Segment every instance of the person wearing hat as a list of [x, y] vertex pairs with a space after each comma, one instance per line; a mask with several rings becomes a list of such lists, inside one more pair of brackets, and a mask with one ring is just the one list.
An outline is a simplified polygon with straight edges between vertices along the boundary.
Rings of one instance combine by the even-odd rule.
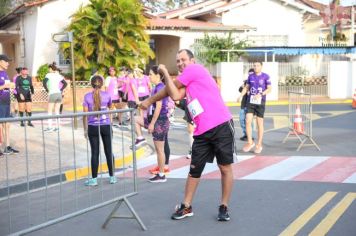
[[[0, 54], [0, 118], [7, 118], [11, 117], [10, 112], [10, 102], [11, 104], [10, 95], [10, 88], [14, 88], [14, 87], [13, 83], [11, 83], [7, 73], [6, 70], [8, 69], [10, 58], [3, 54]], [[4, 139], [6, 147], [5, 148], [4, 153], [6, 154], [10, 154], [14, 153], [15, 154], [19, 153], [19, 151], [14, 149], [10, 146], [10, 123], [7, 122], [2, 124], [1, 131], [4, 131]], [[0, 150], [0, 152], [0, 157], [2, 154]], [[2, 144], [2, 140], [0, 140], [1, 142]]]
[[[16, 83], [15, 83], [17, 94], [18, 92], [17, 99], [19, 106], [19, 113], [20, 117], [23, 117], [25, 111], [28, 117], [32, 117], [32, 96], [34, 93], [34, 89], [31, 76], [28, 75], [28, 69], [24, 66], [21, 70], [20, 74], [21, 75], [16, 78]], [[34, 126], [30, 120], [28, 122], [28, 126], [34, 127]], [[20, 124], [23, 128], [25, 125], [23, 121], [22, 120]]]

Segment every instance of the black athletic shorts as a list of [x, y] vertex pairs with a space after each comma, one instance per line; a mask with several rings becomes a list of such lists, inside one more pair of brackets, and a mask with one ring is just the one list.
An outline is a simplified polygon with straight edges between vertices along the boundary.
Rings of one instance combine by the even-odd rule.
[[21, 99], [20, 93], [19, 95], [18, 93], [16, 97], [18, 102], [19, 103], [23, 103], [32, 102], [32, 98], [31, 94], [28, 94], [24, 95], [24, 99]]
[[251, 114], [258, 116], [256, 117], [264, 118], [265, 108], [265, 104], [258, 105], [249, 103], [247, 103], [247, 109], [246, 113], [253, 113]]
[[198, 171], [202, 172], [207, 162], [212, 163], [215, 156], [217, 160], [217, 164], [224, 165], [232, 164], [234, 161], [233, 157], [234, 149], [234, 130], [233, 119], [215, 127], [211, 129], [200, 135], [194, 137], [194, 141], [192, 147], [192, 151], [190, 173]]

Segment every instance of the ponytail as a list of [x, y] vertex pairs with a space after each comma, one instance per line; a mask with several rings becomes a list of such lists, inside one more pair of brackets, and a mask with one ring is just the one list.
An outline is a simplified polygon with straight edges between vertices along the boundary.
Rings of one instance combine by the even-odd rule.
[[101, 76], [97, 75], [91, 79], [91, 84], [94, 89], [93, 96], [94, 107], [93, 110], [96, 111], [100, 111], [101, 109], [101, 95], [100, 90], [101, 92], [101, 88], [103, 85], [103, 79]]

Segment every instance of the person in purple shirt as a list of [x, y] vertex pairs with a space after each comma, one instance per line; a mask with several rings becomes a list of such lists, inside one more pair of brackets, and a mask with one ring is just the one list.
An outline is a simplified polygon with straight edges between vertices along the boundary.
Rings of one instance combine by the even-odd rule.
[[[271, 83], [270, 78], [268, 74], [262, 72], [262, 62], [254, 62], [254, 74], [249, 75], [246, 86], [241, 93], [242, 98], [248, 91], [249, 93], [247, 99], [246, 124], [246, 130], [248, 142], [244, 145], [243, 150], [245, 152], [249, 152], [254, 146], [255, 148], [254, 153], [258, 154], [262, 152], [262, 143], [264, 128], [263, 121], [264, 123], [264, 114], [265, 110], [266, 96], [271, 90]], [[252, 137], [252, 128], [251, 124], [254, 115], [256, 116], [258, 131], [258, 140], [257, 145], [253, 142]]]
[[[166, 182], [165, 171], [165, 154], [164, 150], [165, 142], [168, 141], [166, 138], [168, 134], [169, 126], [170, 124], [168, 116], [168, 96], [162, 99], [153, 103], [145, 113], [143, 119], [140, 115], [136, 116], [136, 129], [137, 137], [135, 145], [138, 146], [147, 141], [142, 137], [141, 127], [143, 126], [147, 128], [148, 132], [152, 134], [154, 144], [157, 155], [157, 163], [159, 168], [159, 172], [153, 175], [148, 181], [154, 183]], [[153, 96], [165, 87], [162, 81], [163, 76], [158, 73], [158, 66], [152, 66], [149, 73], [150, 82], [155, 85], [151, 95]], [[167, 167], [166, 170], [167, 173]]]
[[[111, 116], [108, 114], [104, 114], [98, 115], [83, 116], [84, 137], [89, 139], [91, 150], [91, 162], [92, 178], [88, 179], [85, 183], [86, 186], [98, 186], [97, 177], [99, 164], [99, 160], [100, 146], [99, 144], [101, 135], [105, 154], [110, 177], [109, 178], [110, 184], [115, 184], [117, 181], [114, 175], [113, 170], [113, 164], [112, 141]], [[104, 78], [96, 74], [91, 80], [91, 84], [93, 88], [93, 91], [85, 94], [83, 104], [83, 112], [98, 111], [102, 111], [109, 110], [112, 105], [111, 96], [106, 92], [101, 90], [103, 83]]]
[[[10, 80], [6, 71], [8, 68], [10, 59], [5, 55], [4, 54], [0, 54], [0, 118], [7, 118], [11, 117], [10, 112], [10, 88], [14, 88], [14, 84], [10, 82]], [[4, 152], [6, 154], [15, 154], [19, 153], [19, 151], [14, 149], [10, 146], [10, 123], [6, 122], [8, 123], [2, 123], [1, 125], [0, 132], [1, 134], [3, 130], [4, 131], [4, 135], [3, 135], [6, 146]], [[0, 150], [0, 156], [4, 155], [3, 154]]]

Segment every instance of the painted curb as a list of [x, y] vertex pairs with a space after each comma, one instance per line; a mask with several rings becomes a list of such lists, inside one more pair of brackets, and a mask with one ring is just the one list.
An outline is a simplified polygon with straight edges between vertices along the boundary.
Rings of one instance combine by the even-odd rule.
[[[73, 181], [77, 179], [82, 179], [80, 178], [86, 177], [91, 174], [90, 166], [85, 166], [87, 167], [83, 167], [73, 170], [69, 170], [64, 173], [66, 182], [67, 181]], [[115, 158], [115, 164], [114, 162], [115, 169], [123, 167], [124, 165], [127, 166], [133, 163], [133, 157], [132, 153], [128, 155], [121, 158]], [[100, 164], [98, 168], [98, 174], [108, 172], [108, 170], [106, 162], [101, 164]], [[144, 155], [144, 148], [139, 148], [141, 149], [136, 150], [136, 157], [137, 161], [143, 157]]]

